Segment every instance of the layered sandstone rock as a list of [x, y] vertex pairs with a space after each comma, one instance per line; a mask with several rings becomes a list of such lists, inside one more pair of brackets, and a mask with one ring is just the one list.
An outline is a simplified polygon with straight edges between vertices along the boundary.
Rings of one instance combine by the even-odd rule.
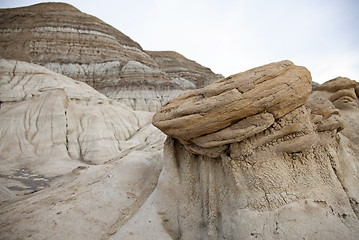
[[[51, 178], [71, 172], [75, 167], [106, 163], [121, 156], [125, 150], [135, 147], [142, 142], [140, 135], [145, 133], [150, 134], [149, 130], [142, 131], [142, 128], [146, 129], [150, 123], [152, 114], [148, 112], [137, 112], [104, 96], [86, 84], [50, 71], [42, 67], [23, 62], [0, 60], [0, 100], [2, 104], [0, 111], [0, 132], [1, 136], [0, 147], [0, 156], [2, 183], [17, 192], [39, 190], [30, 184], [38, 178], [39, 187], [47, 187]], [[27, 178], [30, 174], [36, 177], [28, 178], [28, 182], [20, 181], [22, 176]]]
[[[142, 49], [138, 44], [125, 35], [95, 17], [83, 13], [70, 5], [62, 3], [46, 3], [20, 8], [0, 10], [0, 32], [0, 54], [3, 58], [12, 59], [36, 63], [44, 66], [51, 70], [86, 83], [112, 98], [126, 103], [130, 101], [137, 102], [137, 97], [132, 93], [142, 89], [149, 90], [156, 88], [156, 92], [159, 98], [142, 94], [139, 100], [142, 103], [130, 105], [138, 110], [155, 110], [156, 108], [148, 107], [146, 103], [154, 100], [159, 102], [156, 107], [160, 106], [161, 102], [168, 100], [163, 96], [162, 91], [167, 93], [180, 88], [177, 84], [173, 83], [159, 68], [158, 64], [149, 56]], [[131, 90], [130, 94], [126, 94], [126, 98], [121, 98], [123, 87]]]
[[[184, 78], [171, 78], [158, 64], [161, 60], [155, 61], [142, 49], [140, 45], [116, 29], [96, 18], [81, 12], [72, 6], [64, 3], [43, 3], [27, 7], [8, 9], [0, 9], [0, 56], [4, 58], [30, 62], [42, 65], [53, 71], [84, 82], [111, 98], [127, 105], [136, 110], [155, 111], [165, 102], [177, 95], [185, 89], [193, 87], [193, 82], [203, 81], [202, 75], [197, 74], [197, 69], [204, 72], [208, 78], [217, 76], [210, 71], [193, 62], [188, 71], [196, 74], [192, 74], [190, 79]], [[182, 65], [177, 65], [177, 71], [182, 73]], [[183, 81], [191, 81], [186, 84], [182, 84]]]
[[[309, 71], [302, 67], [298, 67], [289, 61], [282, 61], [257, 68], [220, 80], [201, 89], [189, 91], [170, 101], [165, 105], [154, 115], [153, 124], [169, 136], [179, 139], [192, 149], [200, 147], [209, 148], [222, 146], [226, 144], [235, 142], [263, 131], [275, 122], [273, 121], [279, 118], [305, 103], [311, 91], [311, 79]], [[215, 152], [219, 153], [224, 150], [216, 148]]]

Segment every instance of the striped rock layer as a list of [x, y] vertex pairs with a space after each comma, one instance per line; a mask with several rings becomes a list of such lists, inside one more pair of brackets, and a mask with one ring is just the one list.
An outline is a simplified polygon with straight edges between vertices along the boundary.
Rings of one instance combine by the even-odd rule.
[[[58, 73], [86, 83], [108, 96], [137, 110], [156, 111], [161, 105], [187, 88], [203, 87], [195, 81], [204, 75], [219, 79], [212, 71], [198, 64], [190, 65], [188, 70], [191, 74], [181, 77], [173, 77], [158, 65], [162, 60], [158, 58], [154, 59], [137, 43], [127, 36], [116, 29], [95, 17], [84, 13], [72, 6], [64, 3], [43, 3], [27, 7], [8, 9], [0, 9], [0, 54], [1, 58], [24, 61], [38, 64]], [[171, 70], [182, 72], [182, 68], [176, 60]], [[192, 62], [187, 59], [181, 58], [185, 62]]]

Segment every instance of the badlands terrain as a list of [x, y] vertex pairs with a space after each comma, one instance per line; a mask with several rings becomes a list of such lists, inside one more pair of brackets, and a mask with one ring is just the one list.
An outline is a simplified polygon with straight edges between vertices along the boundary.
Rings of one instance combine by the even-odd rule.
[[271, 239], [359, 239], [359, 99], [359, 84], [342, 76], [313, 87], [310, 71], [287, 60], [267, 64], [226, 78], [175, 52], [143, 50], [140, 45], [122, 33], [95, 17], [83, 13], [71, 5], [60, 3], [46, 3], [21, 8], [0, 10], [0, 239]]

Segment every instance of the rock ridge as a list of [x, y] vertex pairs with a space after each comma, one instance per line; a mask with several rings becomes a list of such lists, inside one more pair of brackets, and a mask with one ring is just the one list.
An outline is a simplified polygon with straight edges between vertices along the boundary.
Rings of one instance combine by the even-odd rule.
[[[178, 65], [166, 72], [166, 68], [158, 65], [163, 61], [159, 58], [153, 59], [139, 44], [121, 32], [97, 18], [82, 12], [69, 4], [61, 3], [40, 3], [33, 6], [9, 9], [0, 9], [0, 54], [1, 58], [30, 62], [44, 66], [52, 71], [86, 83], [107, 96], [125, 103], [136, 101], [136, 91], [146, 89], [140, 97], [143, 101], [138, 101], [143, 105], [135, 104], [136, 110], [157, 111], [162, 103], [170, 99], [166, 98], [178, 91], [196, 87], [196, 82], [203, 82], [203, 76], [209, 79], [220, 78], [211, 71], [187, 59], [182, 59], [178, 55], [170, 60]], [[156, 95], [160, 94], [159, 99], [154, 106], [152, 97], [153, 93], [147, 96], [154, 88]], [[190, 74], [183, 74], [182, 63], [192, 63], [184, 70]], [[167, 90], [163, 93], [164, 88], [169, 89], [170, 94]], [[133, 103], [127, 106], [133, 107]], [[121, 96], [126, 94], [126, 98]]]
[[175, 82], [184, 88], [201, 88], [217, 80], [224, 78], [221, 74], [215, 74], [208, 68], [202, 66], [194, 61], [188, 59], [182, 55], [176, 52], [172, 51], [146, 51], [159, 65], [162, 70]]

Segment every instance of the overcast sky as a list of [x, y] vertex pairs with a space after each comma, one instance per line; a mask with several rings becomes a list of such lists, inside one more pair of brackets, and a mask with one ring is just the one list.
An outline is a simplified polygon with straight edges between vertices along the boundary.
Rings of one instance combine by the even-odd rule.
[[[322, 83], [338, 76], [344, 76], [359, 81], [359, 0], [202, 0], [63, 0], [84, 12], [96, 16], [119, 30], [137, 42], [146, 50], [173, 50], [211, 69], [226, 76], [247, 70], [251, 68], [272, 62], [288, 59], [299, 65], [305, 66], [311, 71], [313, 80]], [[0, 8], [24, 6], [42, 2], [33, 0], [0, 0]]]

